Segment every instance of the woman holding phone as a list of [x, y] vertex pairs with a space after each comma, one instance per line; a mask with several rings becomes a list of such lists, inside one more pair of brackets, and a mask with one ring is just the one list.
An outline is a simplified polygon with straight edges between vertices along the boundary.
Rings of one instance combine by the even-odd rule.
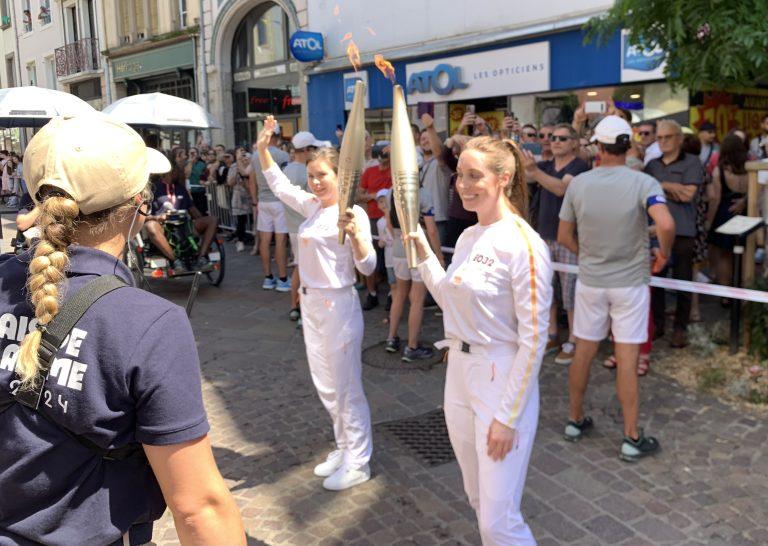
[[447, 271], [442, 268], [422, 232], [409, 234], [407, 238], [415, 241], [420, 261], [418, 269], [427, 287], [443, 310], [446, 340], [435, 345], [449, 347], [444, 409], [449, 435], [462, 472], [465, 490], [477, 515], [483, 545], [535, 545], [535, 541], [520, 512], [520, 502], [538, 421], [539, 405], [538, 374], [547, 341], [552, 274], [547, 246], [521, 216], [526, 209], [526, 188], [520, 152], [513, 141], [480, 137], [470, 141], [460, 157], [457, 170], [456, 191], [466, 209], [478, 213], [478, 224], [467, 229], [458, 240], [452, 262]]
[[[347, 209], [344, 215], [339, 214], [338, 152], [332, 148], [322, 148], [312, 152], [307, 165], [307, 182], [313, 194], [303, 190], [290, 182], [271, 157], [268, 146], [277, 123], [272, 116], [268, 116], [257, 141], [259, 161], [270, 189], [284, 204], [307, 218], [298, 228], [298, 257], [303, 330], [310, 371], [319, 395], [332, 420], [337, 449], [330, 453], [325, 461], [315, 467], [315, 475], [325, 478], [322, 486], [330, 490], [343, 490], [364, 482], [370, 478], [369, 462], [372, 451], [370, 410], [363, 390], [361, 356], [363, 332], [363, 320], [359, 297], [354, 287], [356, 268], [363, 276], [372, 274], [376, 266], [376, 253], [373, 247], [369, 221], [365, 212], [358, 205]], [[346, 231], [346, 244], [338, 244], [339, 229]]]

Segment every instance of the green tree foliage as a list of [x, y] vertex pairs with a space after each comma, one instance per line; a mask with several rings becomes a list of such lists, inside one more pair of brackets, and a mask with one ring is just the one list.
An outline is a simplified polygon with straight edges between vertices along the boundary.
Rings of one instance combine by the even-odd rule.
[[590, 20], [587, 25], [586, 41], [606, 42], [618, 29], [628, 29], [630, 44], [652, 48], [659, 45], [667, 54], [666, 76], [672, 84], [692, 89], [723, 89], [768, 83], [768, 0], [617, 0], [607, 14]]

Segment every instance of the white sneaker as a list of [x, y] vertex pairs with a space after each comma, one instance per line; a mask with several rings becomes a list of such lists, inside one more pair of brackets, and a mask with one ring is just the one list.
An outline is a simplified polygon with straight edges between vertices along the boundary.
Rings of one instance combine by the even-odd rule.
[[317, 465], [314, 469], [315, 476], [326, 478], [334, 474], [343, 464], [343, 452], [340, 450], [335, 450], [330, 452], [325, 461]]
[[241, 241], [237, 241], [236, 243], [236, 247], [235, 247], [237, 252], [242, 252], [245, 250], [245, 246], [243, 242]]
[[368, 463], [362, 467], [357, 469], [345, 465], [339, 468], [335, 473], [328, 477], [323, 482], [323, 487], [328, 490], [339, 491], [347, 489], [367, 481], [370, 479], [370, 469]]

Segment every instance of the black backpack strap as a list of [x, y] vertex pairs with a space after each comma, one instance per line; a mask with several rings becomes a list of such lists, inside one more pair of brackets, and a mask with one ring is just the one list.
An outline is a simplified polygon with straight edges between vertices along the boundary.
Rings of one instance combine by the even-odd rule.
[[103, 296], [127, 284], [115, 274], [99, 277], [89, 282], [64, 302], [59, 312], [49, 324], [37, 326], [42, 333], [38, 357], [41, 364], [40, 375], [34, 387], [30, 389], [19, 390], [15, 396], [15, 401], [35, 411], [49, 422], [57, 426], [71, 438], [107, 460], [122, 460], [130, 457], [145, 456], [141, 444], [134, 443], [112, 450], [103, 448], [86, 438], [69, 431], [44, 412], [37, 411], [50, 368], [58, 350], [77, 323], [91, 306]]
[[41, 364], [40, 377], [33, 388], [21, 390], [16, 394], [16, 400], [21, 404], [36, 410], [38, 408], [44, 385], [54, 358], [61, 345], [79, 320], [96, 301], [106, 294], [126, 285], [117, 275], [109, 275], [100, 277], [89, 282], [64, 302], [55, 318], [46, 325], [38, 324], [37, 329], [41, 331], [41, 343], [38, 352], [38, 358]]

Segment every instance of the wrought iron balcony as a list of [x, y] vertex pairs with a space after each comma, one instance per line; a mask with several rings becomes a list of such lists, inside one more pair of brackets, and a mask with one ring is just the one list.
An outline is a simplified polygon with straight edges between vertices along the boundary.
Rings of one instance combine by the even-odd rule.
[[83, 72], [92, 70], [96, 70], [100, 68], [98, 40], [94, 38], [85, 38], [55, 49], [55, 57], [57, 76], [61, 78]]

